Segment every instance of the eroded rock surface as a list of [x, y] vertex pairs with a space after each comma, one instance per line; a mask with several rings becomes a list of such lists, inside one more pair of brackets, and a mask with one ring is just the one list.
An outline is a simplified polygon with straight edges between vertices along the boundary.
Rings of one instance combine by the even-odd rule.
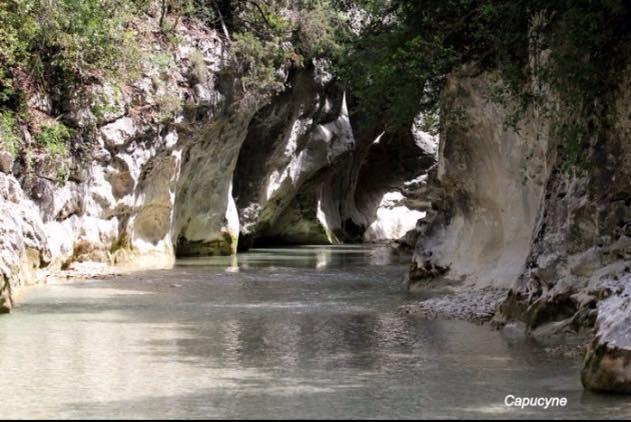
[[560, 151], [563, 139], [551, 129], [549, 122], [534, 109], [526, 110], [517, 132], [506, 127], [506, 110], [487, 96], [496, 80], [491, 74], [473, 76], [451, 75], [444, 98], [444, 121], [438, 165], [428, 176], [426, 197], [431, 203], [427, 218], [421, 221], [417, 246], [410, 270], [410, 287], [435, 284], [511, 288], [507, 296], [500, 304], [493, 322], [501, 325], [510, 321], [521, 321], [531, 335], [543, 337], [565, 333], [595, 334], [595, 339], [587, 354], [582, 382], [589, 388], [629, 393], [628, 290], [631, 262], [631, 198], [630, 96], [631, 72], [628, 68], [618, 77], [619, 85], [609, 93], [608, 124], [596, 130], [586, 148], [588, 166], [570, 169]]
[[[400, 237], [413, 228], [423, 215], [412, 198], [414, 189], [404, 183], [423, 174], [434, 161], [433, 143], [415, 136], [355, 139], [344, 94], [333, 82], [324, 62], [316, 60], [299, 69], [279, 69], [287, 88], [272, 98], [270, 92], [246, 92], [229, 56], [225, 39], [195, 20], [184, 19], [173, 29], [179, 41], [175, 47], [164, 49], [156, 18], [149, 18], [136, 28], [143, 39], [142, 70], [135, 82], [96, 80], [83, 87], [84, 93], [62, 103], [47, 92], [34, 92], [28, 101], [39, 121], [52, 125], [63, 108], [63, 124], [71, 129], [73, 138], [64, 143], [68, 151], [53, 153], [37, 143], [37, 127], [20, 127], [21, 141], [26, 147], [17, 157], [0, 150], [0, 172], [7, 181], [0, 189], [4, 193], [2, 223], [2, 309], [9, 310], [11, 288], [48, 277], [82, 262], [99, 262], [126, 268], [162, 268], [172, 266], [177, 256], [234, 255], [239, 243], [246, 248], [252, 241], [280, 243], [337, 243], [358, 235], [358, 240], [378, 241]], [[341, 176], [351, 168], [353, 177]]]
[[608, 297], [598, 304], [598, 316], [596, 324], [596, 336], [587, 351], [581, 377], [584, 387], [595, 390], [631, 393], [631, 273], [617, 280], [612, 281], [606, 286]]
[[283, 243], [330, 243], [335, 241], [327, 232], [326, 222], [317, 216], [321, 211], [317, 189], [310, 188], [321, 173], [331, 167], [339, 158], [353, 149], [355, 142], [350, 122], [344, 93], [337, 90], [330, 84], [330, 80], [321, 77], [322, 72], [315, 66], [292, 76], [290, 89], [276, 98], [255, 116], [248, 129], [248, 134], [240, 154], [234, 178], [235, 194], [240, 217], [242, 241], [246, 246], [256, 237]]
[[316, 63], [314, 67], [293, 76], [290, 90], [279, 96], [257, 114], [251, 124], [238, 161], [234, 180], [235, 194], [241, 222], [241, 245], [280, 243], [309, 243], [324, 244], [354, 241], [380, 241], [398, 239], [414, 228], [424, 214], [414, 197], [417, 180], [435, 163], [436, 139], [428, 134], [410, 132], [403, 135], [379, 134], [372, 130], [362, 130], [358, 139], [354, 134], [344, 94], [325, 78]]
[[[518, 134], [504, 125], [508, 111], [489, 99], [487, 94], [498, 81], [491, 75], [473, 78], [453, 75], [446, 88], [443, 113], [444, 119], [437, 167], [430, 172], [427, 196], [432, 202], [429, 219], [422, 225], [413, 263], [414, 270], [409, 282], [413, 283], [442, 274], [453, 280], [462, 280], [471, 285], [505, 287], [511, 287], [521, 272], [528, 254], [540, 202], [543, 195], [548, 170], [546, 162], [547, 128], [544, 120], [530, 112]], [[418, 271], [425, 268], [428, 272]]]
[[[2, 244], [0, 248], [2, 255], [2, 309], [10, 307], [10, 290], [22, 284], [42, 280], [46, 275], [80, 261], [96, 261], [136, 268], [159, 268], [172, 266], [175, 258], [177, 242], [188, 245], [220, 238], [222, 242], [216, 251], [204, 250], [209, 253], [230, 253], [234, 250], [238, 228], [237, 214], [230, 193], [230, 160], [236, 161], [240, 143], [232, 143], [247, 124], [248, 116], [242, 105], [251, 103], [249, 98], [234, 99], [234, 75], [221, 78], [221, 71], [227, 64], [225, 42], [203, 25], [190, 20], [174, 29], [180, 41], [176, 47], [165, 51], [160, 43], [157, 19], [147, 19], [139, 29], [143, 42], [143, 68], [139, 80], [126, 84], [101, 81], [85, 87], [86, 95], [61, 106], [67, 110], [64, 123], [73, 130], [74, 139], [68, 142], [68, 154], [55, 155], [37, 146], [29, 128], [21, 128], [22, 140], [32, 150], [29, 156], [3, 157], [2, 164], [2, 179]], [[53, 105], [35, 110], [41, 121], [52, 121]], [[206, 65], [205, 72], [193, 72], [193, 54]], [[46, 92], [38, 92], [36, 104], [53, 104]], [[244, 123], [235, 123], [227, 110], [243, 115]], [[232, 237], [224, 243], [224, 226]], [[188, 188], [197, 184], [198, 196]]]
[[12, 306], [11, 292], [14, 287], [33, 282], [38, 279], [38, 272], [41, 267], [49, 264], [52, 257], [48, 248], [44, 224], [37, 211], [37, 207], [25, 196], [17, 180], [11, 176], [0, 173], [0, 313], [9, 312]]

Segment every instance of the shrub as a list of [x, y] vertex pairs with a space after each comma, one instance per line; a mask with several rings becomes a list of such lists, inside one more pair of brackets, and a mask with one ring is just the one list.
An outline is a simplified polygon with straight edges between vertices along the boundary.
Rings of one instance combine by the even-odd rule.
[[190, 65], [190, 74], [195, 82], [200, 83], [205, 81], [208, 77], [208, 68], [206, 63], [205, 63], [203, 54], [199, 50], [195, 49], [196, 50], [192, 51], [189, 57]]
[[176, 115], [182, 110], [182, 100], [177, 95], [167, 94], [162, 94], [157, 96], [156, 97], [156, 102], [158, 109], [157, 120], [160, 122], [165, 122], [172, 119]]
[[262, 93], [266, 92], [275, 93], [281, 91], [284, 87], [284, 81], [277, 71], [287, 62], [296, 58], [288, 48], [283, 46], [280, 40], [276, 39], [269, 41], [264, 40], [249, 32], [241, 33], [235, 35], [230, 47], [232, 58], [241, 77], [241, 82], [245, 91], [256, 89]]
[[134, 34], [127, 28], [127, 24], [138, 10], [134, 0], [3, 0], [0, 4], [0, 103], [9, 103], [17, 101], [14, 77], [15, 69], [25, 69], [34, 80], [44, 86], [52, 84], [69, 91], [88, 77], [114, 75], [124, 77], [135, 72], [138, 66], [138, 57]]
[[298, 1], [289, 13], [284, 9], [286, 2], [279, 1], [263, 2], [255, 0], [237, 3], [232, 10], [233, 27], [236, 28], [230, 48], [231, 57], [241, 77], [244, 90], [259, 90], [262, 94], [278, 92], [284, 88], [283, 71], [290, 67], [300, 67], [315, 58], [336, 58], [341, 50], [340, 40], [344, 31], [343, 19], [330, 0], [310, 0]]
[[173, 56], [170, 52], [166, 51], [152, 51], [147, 53], [148, 56], [145, 61], [148, 66], [150, 72], [154, 72], [160, 74], [168, 71], [174, 64]]
[[97, 125], [102, 125], [119, 111], [119, 104], [121, 101], [122, 94], [119, 85], [113, 84], [110, 89], [109, 87], [104, 88], [104, 91], [94, 96], [91, 106], [91, 110], [96, 119]]
[[0, 112], [0, 147], [9, 153], [13, 156], [17, 154], [19, 147], [19, 139], [16, 133], [16, 129], [15, 118], [12, 113], [6, 112]]
[[67, 155], [66, 141], [70, 138], [71, 134], [70, 130], [62, 123], [58, 122], [54, 122], [43, 126], [35, 138], [37, 143], [44, 148], [47, 153], [54, 157], [65, 158]]
[[335, 60], [342, 51], [341, 41], [345, 38], [345, 24], [343, 19], [338, 10], [328, 2], [324, 1], [315, 1], [299, 13], [296, 19], [295, 42], [297, 51], [306, 59], [310, 59], [316, 57], [324, 57]]
[[[213, 24], [216, 18], [215, 11], [208, 0], [160, 0], [160, 15], [159, 24], [162, 31], [168, 35], [174, 30], [181, 17], [195, 18], [207, 24]], [[173, 21], [169, 26], [166, 21], [168, 12], [173, 16]]]
[[628, 63], [628, 47], [631, 42], [631, 3], [620, 0], [595, 1], [589, 0], [558, 1], [506, 0], [469, 0], [457, 1], [435, 0], [416, 1], [398, 0], [358, 0], [350, 3], [350, 9], [362, 7], [368, 17], [342, 56], [338, 72], [349, 86], [351, 104], [368, 116], [380, 116], [381, 120], [399, 130], [408, 130], [416, 113], [437, 113], [447, 77], [451, 72], [467, 69], [472, 75], [488, 70], [496, 72], [502, 76], [501, 92], [493, 93], [495, 98], [512, 107], [506, 125], [515, 129], [529, 106], [535, 106], [558, 127], [557, 133], [562, 139], [561, 155], [569, 168], [586, 163], [589, 140], [605, 126], [609, 103], [608, 96], [619, 83], [620, 68]]

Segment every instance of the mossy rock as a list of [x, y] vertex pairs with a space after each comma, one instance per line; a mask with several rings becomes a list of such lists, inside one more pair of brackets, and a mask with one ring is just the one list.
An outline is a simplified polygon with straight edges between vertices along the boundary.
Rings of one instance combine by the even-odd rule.
[[581, 380], [584, 387], [591, 390], [631, 394], [631, 351], [618, 348], [602, 342], [597, 337], [590, 346], [586, 354], [583, 368], [581, 374]]
[[223, 232], [220, 238], [207, 241], [190, 241], [184, 238], [180, 238], [178, 241], [176, 251], [177, 256], [182, 257], [209, 256], [223, 256], [235, 254], [237, 249], [238, 235], [234, 235], [228, 232]]

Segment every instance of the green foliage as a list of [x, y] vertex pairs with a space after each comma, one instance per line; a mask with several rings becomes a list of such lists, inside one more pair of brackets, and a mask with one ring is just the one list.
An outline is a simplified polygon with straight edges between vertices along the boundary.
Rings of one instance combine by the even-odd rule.
[[304, 66], [310, 59], [321, 58], [335, 59], [340, 55], [345, 32], [344, 21], [338, 9], [334, 7], [332, 2], [327, 0], [309, 0], [295, 1], [290, 13], [287, 13], [287, 2], [280, 0], [265, 2], [255, 0], [230, 2], [230, 27], [233, 31], [230, 50], [232, 59], [242, 76], [241, 80], [244, 89], [275, 93], [284, 88], [283, 72], [279, 70]]
[[[23, 101], [23, 93], [38, 86], [52, 88], [56, 98], [70, 97], [84, 84], [95, 78], [105, 78], [109, 80], [137, 78], [143, 60], [132, 25], [151, 4], [150, 0], [6, 0], [0, 3], [0, 108], [15, 110]], [[182, 19], [197, 19], [223, 32], [232, 39], [231, 52], [237, 71], [243, 73], [242, 85], [246, 89], [259, 89], [263, 92], [277, 92], [283, 88], [284, 75], [278, 70], [301, 66], [314, 57], [334, 57], [340, 54], [339, 34], [343, 32], [343, 20], [331, 0], [159, 0], [159, 22], [168, 41], [177, 42], [174, 30]], [[158, 54], [150, 60], [161, 72], [170, 65], [171, 58], [166, 59]], [[193, 76], [202, 78], [203, 68], [193, 55]], [[95, 114], [102, 115], [108, 112], [96, 105]]]
[[0, 147], [9, 153], [13, 156], [17, 154], [19, 147], [19, 139], [16, 130], [16, 123], [14, 115], [8, 112], [0, 112]]
[[55, 122], [46, 125], [41, 128], [40, 132], [36, 135], [35, 139], [38, 145], [42, 146], [47, 153], [54, 157], [65, 158], [67, 155], [66, 141], [70, 138], [71, 134], [70, 130], [63, 123]]
[[[216, 14], [211, 1], [205, 0], [160, 0], [160, 17], [159, 24], [163, 32], [168, 35], [173, 32], [182, 17], [191, 18], [195, 18], [207, 24], [213, 24], [216, 18]], [[167, 22], [167, 14], [171, 14], [172, 22]]]
[[135, 0], [3, 0], [0, 4], [0, 105], [19, 101], [17, 90], [24, 81], [16, 80], [19, 70], [23, 71], [37, 84], [53, 84], [59, 88], [69, 90], [89, 77], [108, 75], [126, 75], [134, 70], [138, 64], [134, 34], [125, 26], [134, 14], [138, 12]]
[[0, 104], [12, 100], [16, 93], [13, 86], [12, 72], [15, 67], [21, 65], [29, 59], [29, 52], [33, 41], [39, 32], [39, 27], [37, 21], [33, 16], [34, 12], [34, 2], [30, 0], [8, 0], [0, 2]]
[[190, 18], [195, 18], [205, 23], [210, 25], [215, 23], [217, 17], [216, 11], [208, 0], [184, 0], [185, 6], [183, 9], [186, 16]]
[[149, 53], [148, 62], [149, 66], [154, 70], [160, 73], [166, 72], [173, 64], [173, 58], [171, 53], [167, 51], [153, 51]]
[[118, 103], [121, 101], [122, 94], [120, 89], [117, 85], [113, 85], [111, 95], [108, 95], [104, 93], [97, 94], [93, 99], [91, 108], [92, 114], [96, 117], [97, 125], [101, 125], [105, 123], [109, 117], [119, 111]]
[[297, 15], [294, 32], [296, 40], [295, 42], [297, 51], [306, 59], [323, 57], [334, 60], [338, 59], [343, 50], [343, 42], [347, 40], [348, 36], [346, 23], [340, 12], [331, 2], [325, 1], [312, 1], [307, 3], [307, 6]]
[[[614, 71], [625, 63], [631, 35], [631, 3], [621, 0], [208, 0], [158, 0], [160, 23], [166, 40], [178, 41], [174, 30], [182, 19], [197, 19], [215, 28], [230, 41], [230, 60], [244, 90], [261, 96], [283, 90], [287, 71], [307, 65], [312, 59], [326, 58], [333, 64], [339, 80], [349, 91], [351, 110], [370, 117], [387, 131], [408, 131], [419, 112], [425, 117], [416, 125], [431, 131], [437, 131], [440, 100], [448, 74], [464, 68], [473, 73], [495, 69], [503, 81], [490, 97], [513, 108], [505, 124], [516, 129], [525, 110], [532, 105], [542, 108], [554, 122], [558, 136], [564, 140], [560, 152], [569, 165], [584, 163], [589, 137], [599, 130], [607, 113], [607, 97], [616, 83]], [[24, 103], [24, 93], [30, 89], [48, 87], [56, 101], [74, 95], [81, 85], [96, 78], [133, 79], [138, 76], [142, 61], [132, 23], [151, 7], [152, 0], [1, 0], [0, 7], [0, 127], [4, 149], [16, 149], [17, 142], [7, 134], [14, 133], [14, 114]], [[160, 119], [167, 119], [181, 110], [181, 99], [164, 94], [158, 97]], [[171, 53], [159, 52], [145, 60], [158, 74], [167, 72], [173, 64]], [[44, 129], [42, 145], [56, 148], [69, 136], [60, 129]], [[191, 76], [198, 81], [207, 79], [207, 68], [200, 53], [191, 54]], [[100, 122], [114, 110], [110, 102], [99, 98], [92, 110]], [[549, 108], [542, 97], [551, 88], [559, 103]]]
[[194, 80], [194, 81], [199, 83], [207, 80], [208, 76], [208, 68], [203, 55], [199, 50], [195, 49], [196, 50], [192, 51], [189, 57], [190, 65], [190, 74]]
[[559, 150], [562, 160], [562, 167], [564, 171], [582, 170], [589, 166], [585, 152], [587, 148], [587, 142], [590, 134], [585, 125], [575, 122], [556, 122], [554, 127], [555, 135], [564, 141], [559, 146]]
[[[606, 114], [608, 94], [616, 84], [616, 70], [625, 63], [631, 34], [631, 3], [620, 0], [426, 0], [412, 2], [403, 0], [360, 0], [339, 2], [348, 9], [358, 6], [364, 10], [367, 18], [357, 37], [350, 43], [341, 63], [339, 73], [349, 86], [353, 106], [367, 115], [378, 116], [392, 129], [406, 130], [417, 113], [436, 113], [448, 74], [465, 67], [474, 74], [488, 69], [498, 71], [502, 78], [500, 92], [494, 93], [493, 98], [504, 104], [512, 104], [513, 110], [506, 123], [515, 129], [527, 107], [534, 105], [542, 108], [557, 125], [559, 136], [563, 139], [562, 154], [569, 167], [585, 161], [587, 138], [596, 132]], [[544, 101], [542, 86], [557, 94], [560, 103], [548, 108]]]
[[238, 72], [241, 76], [241, 83], [245, 91], [255, 89], [261, 92], [280, 92], [284, 87], [284, 83], [282, 79], [278, 74], [278, 69], [287, 61], [291, 59], [292, 55], [292, 51], [282, 46], [278, 40], [265, 41], [250, 32], [235, 34], [231, 45], [231, 55], [238, 67]]
[[115, 104], [112, 104], [102, 97], [98, 97], [97, 101], [91, 108], [92, 113], [96, 117], [97, 125], [101, 125], [105, 123], [108, 115], [115, 113], [118, 109]]
[[159, 122], [165, 122], [172, 119], [174, 116], [182, 110], [182, 100], [178, 96], [169, 94], [163, 94], [156, 97], [156, 103], [158, 107], [158, 111], [157, 118]]

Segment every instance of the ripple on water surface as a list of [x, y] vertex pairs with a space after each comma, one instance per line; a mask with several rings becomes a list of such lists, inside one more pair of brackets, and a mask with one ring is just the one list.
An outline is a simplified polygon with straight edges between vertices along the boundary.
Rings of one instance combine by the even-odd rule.
[[[579, 361], [549, 356], [535, 344], [507, 336], [485, 327], [459, 321], [428, 321], [397, 311], [398, 306], [411, 302], [399, 283], [406, 268], [381, 247], [344, 246], [253, 250], [236, 258], [189, 259], [180, 262], [174, 270], [137, 273], [107, 280], [34, 287], [24, 290], [14, 315], [0, 318], [0, 371], [5, 389], [0, 398], [0, 416], [5, 418], [86, 417], [202, 418], [207, 417], [271, 418], [399, 417], [403, 418], [436, 417], [631, 417], [631, 403], [624, 397], [596, 395], [582, 390], [578, 377]], [[504, 407], [504, 395], [567, 396], [569, 403], [566, 409], [526, 411]]]

